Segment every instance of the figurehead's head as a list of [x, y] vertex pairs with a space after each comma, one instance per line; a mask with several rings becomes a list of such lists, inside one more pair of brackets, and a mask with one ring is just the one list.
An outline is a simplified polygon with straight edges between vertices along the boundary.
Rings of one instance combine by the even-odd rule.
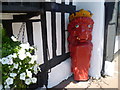
[[69, 20], [70, 18], [70, 23], [68, 25], [68, 31], [73, 38], [74, 36], [74, 40], [75, 39], [79, 42], [85, 42], [92, 39], [92, 35], [91, 35], [93, 27], [94, 22], [91, 17], [92, 17], [92, 13], [89, 11], [88, 11], [81, 9], [81, 10], [70, 15]]

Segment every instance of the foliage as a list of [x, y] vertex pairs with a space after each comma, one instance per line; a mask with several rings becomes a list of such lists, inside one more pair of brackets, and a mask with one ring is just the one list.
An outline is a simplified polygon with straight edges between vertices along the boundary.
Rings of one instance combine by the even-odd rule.
[[0, 89], [3, 88], [3, 89], [8, 88], [28, 88], [30, 84], [35, 83], [37, 82], [37, 78], [33, 76], [33, 74], [37, 74], [40, 69], [38, 64], [36, 63], [37, 57], [34, 53], [35, 50], [37, 50], [33, 47], [28, 44], [30, 43], [21, 44], [13, 35], [10, 39], [6, 34], [6, 33], [4, 29], [1, 29], [2, 33], [1, 32], [2, 36], [2, 57], [0, 58], [0, 62], [2, 65], [2, 85], [0, 85]]

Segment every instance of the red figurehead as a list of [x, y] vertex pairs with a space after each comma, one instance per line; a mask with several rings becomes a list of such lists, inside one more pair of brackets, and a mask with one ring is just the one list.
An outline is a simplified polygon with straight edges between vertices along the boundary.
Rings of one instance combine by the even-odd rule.
[[70, 15], [69, 20], [70, 18], [70, 23], [68, 25], [69, 38], [68, 36], [69, 47], [70, 55], [72, 59], [72, 71], [74, 75], [74, 79], [78, 81], [83, 80], [88, 80], [88, 70], [90, 65], [89, 64], [92, 48], [93, 46], [91, 42], [92, 38], [92, 31], [94, 22], [91, 18], [92, 15], [91, 12], [87, 11], [82, 9], [83, 10], [79, 10], [81, 11], [75, 13], [75, 15], [73, 14]]

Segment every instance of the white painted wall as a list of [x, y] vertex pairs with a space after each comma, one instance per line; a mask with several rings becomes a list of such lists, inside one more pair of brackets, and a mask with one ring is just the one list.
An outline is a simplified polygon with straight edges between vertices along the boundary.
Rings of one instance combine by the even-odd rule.
[[115, 40], [115, 44], [114, 53], [116, 53], [119, 49], [120, 51], [120, 35], [118, 36], [116, 36]]
[[97, 0], [97, 3], [96, 0], [89, 0], [92, 2], [88, 2], [88, 0], [79, 0], [81, 1], [85, 1], [83, 2], [74, 2], [74, 6], [75, 5], [77, 6], [77, 10], [81, 9], [82, 8], [86, 10], [90, 10], [93, 14], [93, 17], [92, 17], [94, 21], [94, 26], [92, 34], [93, 38], [92, 41], [93, 45], [93, 49], [91, 59], [89, 73], [90, 76], [98, 78], [101, 76], [100, 73], [102, 67], [103, 55], [103, 48], [104, 32], [104, 0]]
[[71, 71], [70, 67], [71, 69], [71, 59], [70, 58], [60, 64], [53, 68], [52, 69], [50, 74], [49, 72], [49, 78], [48, 82], [50, 82], [48, 84], [48, 88], [50, 88], [57, 85], [61, 82], [66, 79], [70, 76], [72, 75]]

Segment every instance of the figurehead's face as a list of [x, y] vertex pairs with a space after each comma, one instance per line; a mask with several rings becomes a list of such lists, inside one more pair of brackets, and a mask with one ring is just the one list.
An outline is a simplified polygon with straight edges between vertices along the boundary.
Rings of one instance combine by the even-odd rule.
[[70, 34], [71, 35], [77, 39], [78, 41], [83, 42], [84, 42], [90, 39], [91, 38], [91, 34], [93, 27], [94, 22], [93, 21], [90, 17], [81, 17], [77, 18], [71, 21], [68, 26], [68, 31]]

